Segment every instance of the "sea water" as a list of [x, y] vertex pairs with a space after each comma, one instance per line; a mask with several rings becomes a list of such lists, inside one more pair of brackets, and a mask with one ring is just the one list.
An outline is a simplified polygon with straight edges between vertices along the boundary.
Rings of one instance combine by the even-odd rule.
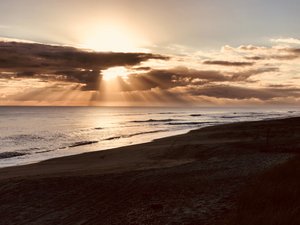
[[191, 130], [214, 125], [242, 121], [250, 121], [297, 116], [300, 116], [300, 111], [288, 109], [273, 109], [235, 108], [189, 108], [125, 107], [0, 107], [0, 167], [4, 167], [32, 163], [52, 158], [94, 151], [111, 149], [112, 148], [146, 142], [159, 138], [185, 133]]

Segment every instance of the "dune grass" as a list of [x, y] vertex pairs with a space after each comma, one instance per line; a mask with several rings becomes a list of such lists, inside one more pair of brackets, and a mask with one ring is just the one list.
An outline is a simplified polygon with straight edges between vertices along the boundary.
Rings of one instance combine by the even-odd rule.
[[285, 163], [267, 171], [255, 179], [252, 183], [240, 196], [235, 210], [231, 213], [227, 219], [226, 225], [296, 225], [300, 224], [300, 156], [297, 157]]

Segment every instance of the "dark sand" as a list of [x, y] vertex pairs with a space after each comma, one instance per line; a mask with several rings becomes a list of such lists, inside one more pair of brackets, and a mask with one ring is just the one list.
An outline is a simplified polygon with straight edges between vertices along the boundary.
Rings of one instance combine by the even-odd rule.
[[0, 169], [0, 225], [23, 224], [29, 225], [66, 224], [101, 224], [105, 225], [114, 224], [163, 224], [198, 224], [202, 225], [215, 224], [222, 224], [223, 217], [235, 204], [235, 198], [251, 179], [256, 175], [277, 164], [284, 162], [293, 156], [293, 152], [299, 151], [300, 145], [300, 118], [255, 122], [248, 122], [210, 127], [190, 132], [186, 134], [157, 140], [147, 143], [105, 151], [96, 152], [48, 160], [40, 163], [17, 167]]

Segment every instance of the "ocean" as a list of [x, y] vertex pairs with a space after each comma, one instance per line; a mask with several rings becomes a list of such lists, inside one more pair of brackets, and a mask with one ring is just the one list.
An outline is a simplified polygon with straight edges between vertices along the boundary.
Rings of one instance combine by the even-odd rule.
[[242, 121], [251, 121], [298, 116], [300, 116], [300, 111], [291, 109], [265, 109], [243, 108], [185, 108], [129, 107], [0, 107], [0, 167], [5, 167], [33, 163], [52, 158], [100, 150], [104, 150], [122, 146], [130, 145], [147, 142], [159, 138], [185, 133], [191, 130], [214, 125]]

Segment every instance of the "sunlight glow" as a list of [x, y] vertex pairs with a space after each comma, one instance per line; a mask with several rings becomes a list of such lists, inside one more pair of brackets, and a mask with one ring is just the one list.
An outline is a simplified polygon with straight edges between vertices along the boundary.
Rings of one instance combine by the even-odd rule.
[[104, 70], [102, 71], [103, 79], [106, 81], [108, 81], [116, 79], [117, 77], [121, 77], [126, 79], [127, 76], [129, 72], [125, 67], [121, 66], [117, 67], [112, 67], [106, 70]]
[[140, 47], [142, 43], [141, 39], [137, 35], [121, 26], [119, 26], [112, 24], [106, 24], [104, 25], [99, 25], [90, 29], [85, 32], [87, 36], [83, 39], [82, 47], [96, 51], [115, 52], [144, 52], [149, 50], [144, 49]]

